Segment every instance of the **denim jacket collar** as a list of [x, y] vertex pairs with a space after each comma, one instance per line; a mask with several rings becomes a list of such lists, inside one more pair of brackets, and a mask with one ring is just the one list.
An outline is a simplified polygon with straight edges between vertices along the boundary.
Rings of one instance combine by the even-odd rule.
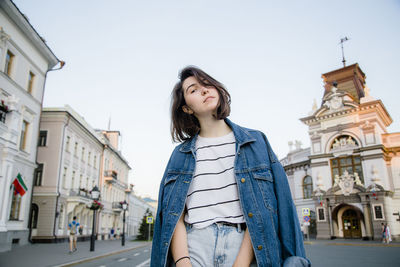
[[[236, 141], [236, 143], [240, 146], [241, 146], [246, 143], [255, 141], [255, 140], [249, 133], [246, 129], [237, 125], [228, 119], [226, 117], [224, 120], [232, 130], [234, 134]], [[198, 132], [194, 137], [184, 142], [179, 150], [182, 152], [187, 153], [193, 151], [195, 151], [195, 146], [198, 134]]]

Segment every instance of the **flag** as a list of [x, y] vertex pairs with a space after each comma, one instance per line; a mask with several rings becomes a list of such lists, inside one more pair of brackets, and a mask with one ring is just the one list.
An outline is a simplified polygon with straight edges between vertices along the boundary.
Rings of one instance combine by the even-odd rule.
[[14, 191], [15, 196], [18, 192], [22, 197], [25, 194], [28, 189], [27, 188], [24, 182], [20, 173], [18, 173], [18, 174], [14, 181], [13, 180], [14, 190]]

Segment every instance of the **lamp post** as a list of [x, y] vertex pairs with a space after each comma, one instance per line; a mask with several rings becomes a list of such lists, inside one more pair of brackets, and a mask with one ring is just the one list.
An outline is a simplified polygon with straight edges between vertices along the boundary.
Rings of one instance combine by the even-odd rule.
[[[93, 221], [91, 237], [90, 247], [90, 251], [94, 251], [95, 249], [95, 234], [96, 216], [96, 208], [93, 208]], [[95, 201], [99, 200], [100, 192], [97, 186], [94, 186], [94, 187], [91, 192], [91, 198]], [[93, 207], [93, 204], [92, 205]]]
[[122, 238], [121, 243], [122, 241], [122, 246], [125, 246], [125, 213], [127, 209], [128, 204], [125, 199], [121, 204], [123, 211], [123, 231]]

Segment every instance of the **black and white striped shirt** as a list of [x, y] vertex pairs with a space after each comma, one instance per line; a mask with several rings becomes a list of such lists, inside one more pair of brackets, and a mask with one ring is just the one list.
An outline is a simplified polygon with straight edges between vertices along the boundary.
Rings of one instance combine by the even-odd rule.
[[186, 204], [187, 213], [184, 220], [196, 228], [203, 228], [208, 226], [215, 222], [221, 221], [235, 223], [240, 223], [245, 222], [239, 200], [237, 186], [234, 174], [235, 146], [235, 138], [233, 132], [221, 137], [211, 138], [206, 138], [198, 136], [196, 143], [196, 163], [194, 175], [187, 195]]

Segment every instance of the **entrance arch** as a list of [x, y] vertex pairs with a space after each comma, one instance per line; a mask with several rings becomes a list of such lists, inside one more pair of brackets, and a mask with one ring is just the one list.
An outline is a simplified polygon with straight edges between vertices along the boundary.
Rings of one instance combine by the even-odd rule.
[[357, 207], [352, 205], [346, 204], [341, 204], [334, 209], [332, 213], [333, 224], [334, 228], [334, 234], [336, 237], [348, 239], [361, 239], [365, 234], [365, 230], [364, 217], [362, 211]]

